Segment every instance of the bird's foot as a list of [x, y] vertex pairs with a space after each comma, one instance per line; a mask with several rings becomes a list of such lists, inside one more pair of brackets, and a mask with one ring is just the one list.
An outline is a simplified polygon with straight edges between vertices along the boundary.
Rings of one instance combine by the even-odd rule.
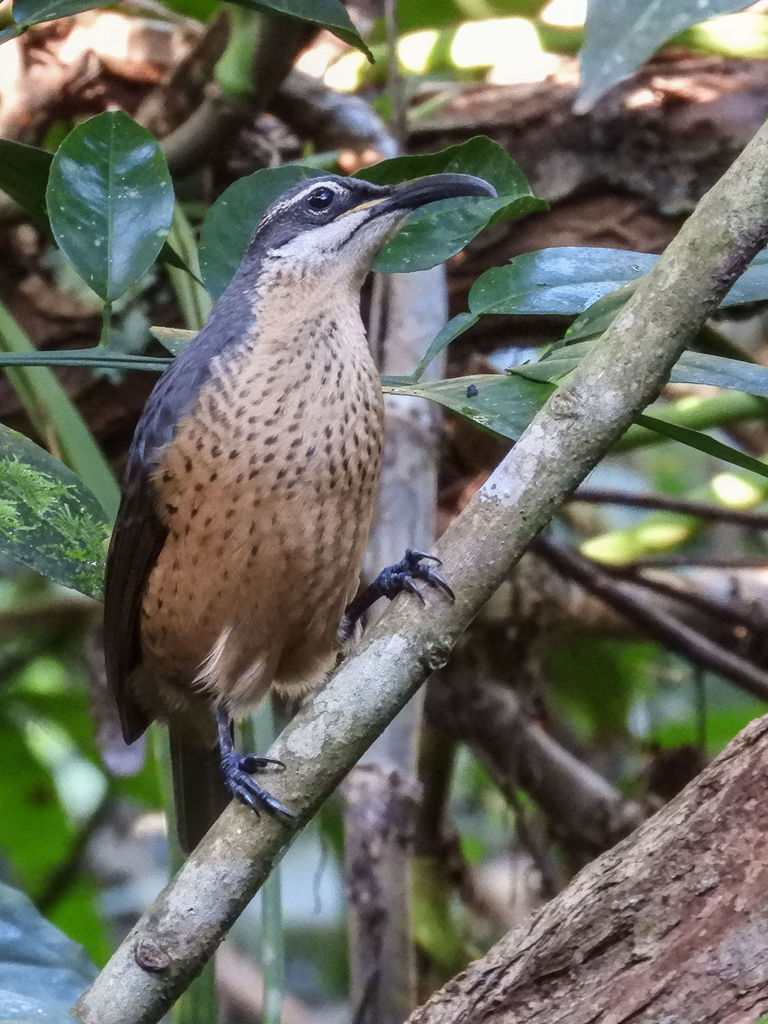
[[258, 816], [259, 810], [265, 810], [274, 816], [294, 820], [295, 815], [262, 787], [252, 778], [252, 774], [262, 772], [273, 768], [280, 771], [284, 770], [285, 766], [281, 761], [264, 756], [252, 754], [239, 754], [234, 748], [228, 708], [224, 703], [215, 709], [222, 772], [226, 787], [235, 798], [252, 809]]
[[423, 593], [415, 586], [415, 580], [422, 580], [430, 586], [441, 590], [451, 601], [455, 600], [455, 595], [445, 580], [430, 565], [422, 564], [425, 559], [433, 562], [439, 567], [442, 563], [440, 559], [427, 553], [412, 549], [407, 549], [404, 558], [395, 564], [384, 568], [372, 583], [372, 587], [378, 591], [379, 595], [392, 599], [404, 591], [415, 593], [424, 604]]
[[271, 769], [284, 770], [285, 765], [278, 760], [258, 755], [248, 754], [239, 754], [233, 750], [223, 752], [221, 759], [221, 767], [225, 784], [234, 797], [257, 813], [262, 810], [279, 817], [294, 819], [295, 815], [253, 779], [251, 774]]
[[455, 595], [445, 580], [429, 565], [422, 564], [422, 560], [427, 559], [439, 565], [443, 564], [437, 557], [414, 549], [407, 549], [404, 558], [397, 563], [384, 568], [370, 585], [365, 588], [347, 607], [338, 630], [338, 641], [341, 645], [351, 639], [357, 625], [369, 608], [381, 597], [392, 599], [404, 591], [415, 593], [424, 604], [424, 596], [415, 585], [415, 580], [422, 580], [429, 586], [442, 590], [451, 601], [455, 600]]

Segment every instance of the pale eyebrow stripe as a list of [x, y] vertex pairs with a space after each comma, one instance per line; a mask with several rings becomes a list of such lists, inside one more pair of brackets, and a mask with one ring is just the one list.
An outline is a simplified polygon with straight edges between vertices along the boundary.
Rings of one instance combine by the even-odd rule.
[[275, 216], [281, 212], [293, 206], [317, 188], [324, 187], [329, 189], [338, 195], [342, 195], [345, 191], [344, 187], [335, 182], [321, 179], [313, 179], [309, 185], [299, 193], [289, 199], [279, 203], [263, 219], [262, 223], [267, 223]]

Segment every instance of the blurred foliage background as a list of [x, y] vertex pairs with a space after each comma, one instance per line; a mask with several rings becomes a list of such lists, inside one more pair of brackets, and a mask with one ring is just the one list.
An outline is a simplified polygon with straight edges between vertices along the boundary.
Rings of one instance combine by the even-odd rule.
[[[193, 332], [211, 307], [206, 285], [229, 228], [194, 247], [201, 222], [222, 192], [248, 174], [288, 164], [352, 173], [397, 150], [425, 154], [485, 133], [512, 155], [550, 212], [537, 212], [524, 180], [508, 190], [509, 208], [447, 266], [451, 315], [486, 311], [468, 292], [479, 275], [526, 252], [569, 251], [565, 285], [553, 260], [511, 264], [501, 305], [457, 324], [447, 356], [448, 378], [473, 377], [444, 392], [437, 517], [442, 527], [462, 508], [561, 373], [525, 369], [564, 354], [549, 345], [598, 337], [616, 306], [593, 305], [647, 269], [616, 271], [616, 257], [590, 263], [582, 247], [657, 254], [768, 113], [768, 5], [655, 0], [409, 0], [389, 5], [370, 0], [340, 4], [226, 4], [216, 0], [128, 0], [113, 4], [1, 2], [0, 21], [0, 345], [8, 373], [0, 388], [1, 420], [67, 463], [93, 495], [51, 470], [85, 522], [92, 551], [10, 465], [28, 450], [12, 447], [0, 483], [0, 700], [0, 876], [100, 964], [167, 877], [163, 745], [156, 737], [139, 752], [120, 749], [106, 704], [99, 638], [98, 572], [127, 443], [156, 374], [183, 335], [151, 334], [153, 324]], [[748, 291], [699, 338], [703, 371], [681, 373], [652, 412], [699, 435], [680, 435], [691, 447], [637, 427], [601, 466], [475, 623], [428, 691], [420, 763], [426, 808], [418, 825], [414, 901], [421, 998], [568, 883], [575, 871], [680, 790], [763, 707], [768, 691], [765, 477], [765, 452], [766, 285], [759, 265]], [[156, 197], [170, 247], [135, 265], [123, 289], [88, 276], [56, 218], [56, 161], [3, 146], [3, 140], [48, 150], [74, 145], [86, 117], [121, 110], [160, 138], [178, 202]], [[282, 862], [286, 1022], [350, 1021], [340, 800], [333, 800]], [[224, 945], [218, 961], [222, 1021], [261, 1021], [258, 900]], [[77, 546], [81, 576], [69, 577], [39, 559], [68, 540]], [[498, 399], [482, 381], [491, 373], [517, 382]], [[101, 337], [109, 347], [92, 358], [81, 355]], [[565, 756], [565, 776], [554, 772], [552, 749]], [[311, 23], [275, 11], [315, 14]]]

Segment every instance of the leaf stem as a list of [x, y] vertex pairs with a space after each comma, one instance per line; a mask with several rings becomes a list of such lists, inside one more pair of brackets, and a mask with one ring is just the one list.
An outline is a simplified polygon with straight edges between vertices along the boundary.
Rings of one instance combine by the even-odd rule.
[[101, 349], [108, 347], [109, 340], [111, 332], [112, 312], [112, 302], [105, 302], [102, 311], [102, 327], [98, 345]]

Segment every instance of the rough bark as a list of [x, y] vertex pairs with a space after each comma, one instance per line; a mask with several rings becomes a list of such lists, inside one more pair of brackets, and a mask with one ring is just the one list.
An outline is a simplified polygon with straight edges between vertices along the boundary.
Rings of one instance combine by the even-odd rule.
[[408, 1024], [647, 1024], [752, 1024], [768, 1004], [768, 862], [765, 856], [765, 837], [768, 830], [768, 716], [754, 722], [672, 802], [633, 834], [584, 869], [565, 892], [446, 986], [410, 1017]]
[[399, 1024], [416, 1004], [411, 917], [409, 913], [414, 820], [418, 796], [418, 786], [414, 776], [367, 761], [355, 768], [344, 785], [345, 864], [344, 868], [349, 920], [351, 990], [355, 1024]]

